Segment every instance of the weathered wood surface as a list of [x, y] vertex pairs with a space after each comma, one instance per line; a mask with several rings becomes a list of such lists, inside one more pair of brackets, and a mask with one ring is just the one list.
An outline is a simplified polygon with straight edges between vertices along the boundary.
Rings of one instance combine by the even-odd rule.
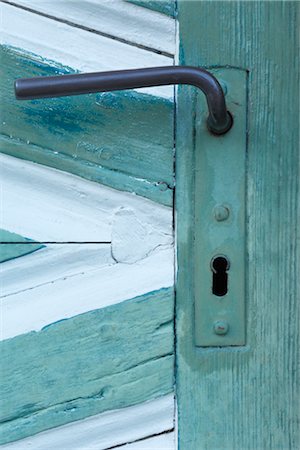
[[22, 438], [41, 431], [108, 410], [116, 409], [150, 400], [172, 392], [174, 380], [173, 375], [174, 356], [173, 321], [174, 304], [173, 288], [150, 293], [117, 305], [94, 311], [63, 321], [58, 322], [46, 327], [40, 332], [33, 332], [4, 341], [1, 345], [2, 370], [1, 377], [3, 406], [1, 413], [1, 443]]
[[[82, 257], [82, 267], [79, 260], [77, 265], [63, 268], [59, 274], [50, 267], [48, 274], [46, 263], [40, 269], [36, 268], [37, 274], [31, 275], [25, 263], [20, 267], [20, 281], [12, 282], [11, 277], [13, 272], [18, 266], [17, 262], [11, 261], [4, 263], [10, 266], [3, 270], [4, 286], [6, 293], [2, 299], [2, 312], [5, 319], [2, 326], [2, 335], [4, 340], [33, 330], [37, 331], [54, 322], [64, 320], [77, 315], [100, 308], [119, 303], [136, 296], [145, 294], [150, 291], [172, 286], [174, 280], [173, 265], [174, 249], [157, 252], [135, 264], [121, 264], [105, 265], [105, 261], [101, 261], [101, 246], [94, 245], [94, 249], [83, 249], [84, 257], [74, 251], [73, 257]], [[37, 266], [42, 258], [44, 250], [39, 255], [35, 254], [30, 263], [32, 271], [35, 267], [33, 259], [39, 257], [36, 262]], [[50, 263], [55, 264], [55, 258], [51, 258]], [[21, 279], [27, 274], [28, 280]], [[7, 271], [10, 278], [6, 282]], [[99, 259], [97, 264], [97, 249]], [[84, 261], [90, 257], [90, 262]], [[57, 257], [58, 263], [62, 263]], [[64, 247], [71, 245], [67, 243]]]
[[299, 167], [299, 134], [297, 106], [299, 102], [297, 75], [299, 64], [297, 50], [296, 28], [299, 6], [298, 2], [205, 2], [179, 1], [180, 40], [180, 63], [189, 65], [224, 66], [238, 67], [249, 71], [247, 225], [247, 347], [198, 350], [194, 345], [192, 324], [194, 319], [193, 298], [193, 227], [194, 207], [193, 172], [202, 169], [194, 166], [194, 151], [200, 151], [200, 138], [194, 141], [193, 102], [194, 96], [191, 88], [181, 88], [178, 99], [177, 166], [176, 188], [178, 256], [177, 310], [177, 371], [176, 375], [178, 404], [179, 449], [184, 450], [216, 449], [237, 450], [298, 449], [299, 439], [297, 420], [299, 412], [298, 404], [297, 357], [299, 353], [299, 305], [297, 301], [299, 265], [299, 247], [297, 248], [297, 223], [299, 219], [298, 185]]
[[130, 3], [132, 3], [161, 13], [169, 16], [174, 17], [176, 16], [176, 0], [124, 0]]
[[[175, 449], [174, 416], [174, 394], [169, 394], [154, 400], [145, 402], [140, 404], [102, 413], [89, 418], [39, 433], [36, 435], [2, 446], [2, 450], [23, 450], [27, 449], [44, 450], [47, 448], [63, 450], [76, 450], [91, 449], [104, 450], [113, 447], [118, 447], [125, 443], [127, 448], [154, 450], [154, 449], [167, 450]], [[155, 436], [151, 438], [146, 439], [149, 436]]]
[[0, 229], [0, 263], [14, 259], [31, 253], [44, 247], [42, 244], [35, 243], [30, 239], [24, 237], [15, 233], [12, 233], [6, 230]]
[[[45, 16], [69, 25], [122, 42], [129, 45], [133, 45], [160, 54], [171, 56], [175, 55], [175, 21], [172, 17], [168, 17], [164, 14], [158, 14], [154, 8], [146, 8], [135, 6], [139, 3], [133, 4], [120, 0], [83, 0], [79, 1], [61, 0], [42, 0], [17, 0], [8, 2], [12, 5], [15, 5], [25, 9]], [[173, 16], [171, 9], [176, 3], [172, 1], [158, 4], [167, 12], [169, 10], [171, 14], [167, 14]], [[152, 6], [152, 2], [147, 2], [144, 6]]]
[[[68, 11], [62, 21], [57, 18], [50, 18], [45, 15], [30, 11], [7, 3], [1, 2], [0, 6], [3, 19], [0, 40], [1, 44], [15, 48], [36, 55], [38, 59], [52, 61], [81, 72], [92, 72], [112, 70], [131, 69], [141, 67], [163, 66], [173, 64], [173, 59], [172, 55], [159, 54], [151, 48], [147, 50], [120, 40], [112, 34], [108, 36], [86, 29], [78, 24], [69, 24], [64, 21], [73, 13]], [[138, 92], [148, 93], [155, 96], [173, 99], [173, 90], [171, 86], [159, 86], [142, 88]], [[99, 25], [106, 21], [105, 14], [106, 10], [102, 2], [98, 2]], [[122, 28], [124, 20], [116, 15], [115, 19], [117, 24], [114, 28]]]
[[4, 46], [1, 50], [1, 90], [6, 94], [2, 96], [1, 151], [19, 157], [74, 173], [88, 179], [123, 190], [136, 193], [167, 205], [171, 205], [173, 196], [173, 105], [169, 100], [135, 92], [108, 93], [21, 102], [14, 99], [13, 84], [15, 78], [70, 73], [74, 70], [62, 66], [38, 61], [29, 56]]

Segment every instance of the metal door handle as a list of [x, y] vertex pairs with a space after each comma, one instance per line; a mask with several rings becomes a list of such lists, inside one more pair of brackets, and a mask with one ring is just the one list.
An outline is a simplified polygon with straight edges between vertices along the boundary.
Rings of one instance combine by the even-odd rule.
[[158, 67], [128, 70], [115, 71], [81, 74], [64, 75], [45, 77], [39, 77], [24, 79], [19, 79], [15, 81], [15, 90], [16, 98], [20, 100], [53, 97], [57, 97], [90, 93], [158, 86], [162, 85], [183, 84], [194, 85], [203, 91], [206, 97], [209, 113], [207, 124], [209, 130], [214, 134], [219, 135], [224, 134], [232, 128], [233, 120], [231, 114], [227, 111], [225, 99], [223, 91], [217, 79], [210, 73], [202, 68], [187, 66], [168, 66], [166, 67]]

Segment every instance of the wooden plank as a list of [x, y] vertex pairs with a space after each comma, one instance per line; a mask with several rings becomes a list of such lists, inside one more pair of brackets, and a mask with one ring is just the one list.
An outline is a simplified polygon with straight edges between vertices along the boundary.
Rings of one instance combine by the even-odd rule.
[[[172, 248], [156, 252], [135, 264], [122, 263], [110, 265], [101, 265], [101, 260], [97, 268], [97, 261], [90, 254], [90, 265], [83, 262], [81, 271], [72, 272], [72, 267], [67, 267], [61, 271], [61, 275], [57, 277], [57, 272], [43, 264], [41, 270], [37, 270], [37, 274], [30, 275], [27, 270], [28, 279], [24, 281], [21, 276], [26, 274], [26, 268], [20, 271], [20, 279], [13, 280], [6, 278], [11, 266], [2, 272], [4, 291], [1, 301], [2, 314], [5, 319], [2, 325], [2, 339], [8, 339], [34, 330], [38, 331], [54, 322], [65, 320], [74, 316], [111, 305], [120, 303], [135, 296], [143, 295], [150, 291], [172, 286], [174, 282], [174, 270], [173, 266], [174, 252]], [[89, 253], [85, 248], [85, 257], [89, 258]], [[31, 263], [33, 269], [35, 264]]]
[[297, 81], [298, 61], [296, 28], [299, 6], [298, 2], [199, 2], [179, 1], [180, 42], [180, 64], [192, 65], [240, 67], [249, 71], [247, 223], [248, 254], [247, 287], [247, 346], [243, 349], [196, 349], [193, 340], [193, 253], [194, 188], [192, 175], [197, 169], [194, 164], [194, 151], [200, 151], [200, 140], [193, 141], [196, 126], [193, 120], [193, 91], [189, 88], [182, 88], [179, 93], [177, 147], [177, 173], [176, 190], [178, 245], [177, 324], [177, 380], [179, 448], [192, 450], [207, 449], [242, 450], [265, 449], [295, 449], [299, 447], [299, 440], [297, 420], [299, 412], [297, 401], [299, 389], [297, 378], [297, 355], [299, 351], [299, 305], [297, 301], [299, 265], [299, 250], [296, 246], [299, 215], [298, 189], [299, 149], [299, 134], [297, 106], [299, 102], [299, 91]]
[[165, 395], [173, 391], [174, 340], [173, 334], [174, 295], [172, 288], [153, 292], [117, 305], [83, 314], [68, 320], [58, 322], [46, 327], [38, 333], [33, 332], [4, 341], [1, 345], [2, 369], [1, 374], [3, 406], [1, 414], [1, 443], [9, 442], [61, 425], [109, 410], [136, 404]]
[[44, 247], [44, 245], [36, 243], [30, 239], [28, 239], [18, 234], [12, 233], [6, 230], [0, 229], [0, 263], [14, 259], [31, 253]]
[[[160, 54], [122, 42], [109, 36], [105, 36], [63, 23], [2, 2], [0, 5], [2, 17], [1, 44], [13, 47], [35, 55], [38, 60], [42, 61], [49, 60], [81, 72], [91, 72], [128, 69], [143, 67], [173, 65], [173, 57]], [[143, 88], [139, 91], [141, 92], [170, 99], [173, 99], [173, 89], [170, 85], [161, 87]], [[173, 31], [171, 37], [175, 38]]]
[[[111, 189], [85, 180], [62, 171], [55, 170], [12, 157], [0, 154], [2, 199], [2, 227], [13, 232], [26, 236], [40, 242], [79, 242], [112, 243], [116, 261], [125, 261], [126, 256], [121, 256], [118, 248], [127, 247], [132, 256], [136, 255], [136, 260], [143, 258], [152, 250], [159, 245], [171, 244], [173, 240], [172, 217], [172, 209], [137, 196]], [[139, 249], [129, 248], [134, 240], [138, 240], [140, 245]], [[142, 243], [141, 226], [144, 230], [144, 238], [147, 234], [149, 238]], [[122, 233], [122, 243], [118, 237], [118, 233]]]
[[[170, 394], [160, 398], [140, 404], [116, 410], [110, 411], [79, 421], [39, 433], [36, 435], [2, 446], [2, 450], [23, 450], [33, 448], [36, 450], [43, 450], [46, 448], [54, 448], [68, 450], [74, 450], [91, 449], [104, 450], [108, 448], [121, 446], [127, 444], [125, 448], [152, 449], [158, 448], [166, 450], [175, 450], [174, 432], [167, 430], [172, 430], [174, 426], [173, 422], [174, 412], [174, 395]], [[146, 436], [151, 436], [163, 433], [163, 435], [150, 438]]]
[[159, 14], [147, 8], [141, 8], [137, 6], [121, 0], [82, 0], [83, 1], [57, 0], [52, 1], [46, 0], [17, 0], [8, 3], [23, 7], [33, 12], [35, 11], [46, 16], [86, 30], [119, 40], [130, 45], [135, 45], [142, 48], [162, 54], [166, 54], [170, 56], [174, 55], [175, 51], [175, 21], [171, 9], [174, 4], [164, 4], [166, 12], [170, 11], [169, 17], [165, 15]]
[[101, 183], [145, 196], [164, 204], [171, 205], [173, 194], [173, 104], [165, 99], [133, 92], [108, 93], [22, 102], [15, 100], [13, 90], [13, 80], [19, 77], [30, 77], [38, 75], [51, 75], [71, 72], [68, 68], [36, 61], [30, 57], [7, 48], [1, 49], [2, 68], [2, 87], [7, 93], [3, 98], [3, 117], [1, 123], [1, 132], [5, 139], [1, 143], [1, 151], [18, 157], [32, 159], [39, 163], [60, 168]]

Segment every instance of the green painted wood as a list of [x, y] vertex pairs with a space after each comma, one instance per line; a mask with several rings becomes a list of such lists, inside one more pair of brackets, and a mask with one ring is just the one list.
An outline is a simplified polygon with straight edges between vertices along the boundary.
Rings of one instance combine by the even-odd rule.
[[1, 409], [1, 443], [17, 440], [50, 428], [106, 411], [139, 403], [172, 392], [174, 381], [174, 332], [173, 328], [174, 306], [174, 294], [172, 288], [166, 288], [105, 308], [89, 312], [48, 326], [39, 332], [33, 332], [4, 341], [1, 345], [1, 357], [2, 365], [1, 378], [3, 407]]
[[75, 158], [62, 154], [58, 156], [56, 152], [48, 148], [42, 147], [32, 144], [28, 144], [19, 138], [15, 139], [0, 134], [0, 149], [2, 153], [15, 156], [19, 158], [28, 160], [74, 174], [95, 182], [98, 182], [107, 186], [124, 191], [136, 193], [142, 196], [167, 206], [173, 205], [173, 189], [170, 189], [166, 183], [149, 182], [118, 171], [113, 171], [98, 165], [79, 158]]
[[195, 152], [201, 152], [201, 138], [195, 131], [193, 118], [195, 111], [194, 90], [185, 86], [179, 89], [177, 124], [176, 198], [177, 212], [178, 280], [176, 291], [176, 318], [177, 322], [176, 369], [179, 439], [179, 450], [238, 450], [299, 449], [299, 421], [297, 363], [299, 352], [299, 281], [299, 250], [296, 246], [297, 238], [297, 223], [300, 217], [298, 200], [299, 140], [299, 87], [296, 74], [299, 67], [296, 25], [300, 3], [284, 1], [276, 2], [212, 1], [196, 2], [179, 0], [180, 64], [237, 67], [249, 71], [247, 219], [247, 346], [239, 349], [200, 349], [195, 347], [193, 322], [194, 318], [194, 173], [201, 169], [195, 165]]
[[6, 93], [2, 97], [2, 116], [0, 131], [2, 135], [1, 151], [20, 157], [34, 160], [49, 166], [58, 167], [63, 166], [63, 169], [113, 187], [142, 195], [166, 205], [172, 205], [173, 183], [173, 104], [169, 100], [131, 91], [93, 94], [69, 97], [28, 101], [15, 101], [13, 90], [13, 81], [17, 78], [72, 73], [72, 69], [62, 66], [50, 61], [42, 61], [35, 56], [7, 47], [1, 47], [1, 91]]
[[0, 263], [14, 259], [31, 253], [46, 246], [41, 244], [36, 243], [32, 240], [15, 233], [12, 233], [6, 230], [0, 229]]
[[176, 0], [124, 0], [130, 3], [131, 3], [153, 10], [172, 17], [175, 18], [176, 16]]

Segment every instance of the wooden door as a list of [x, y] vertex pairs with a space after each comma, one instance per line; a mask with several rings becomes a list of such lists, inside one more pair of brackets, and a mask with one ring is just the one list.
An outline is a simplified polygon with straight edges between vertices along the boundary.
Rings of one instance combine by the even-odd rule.
[[[203, 317], [195, 321], [197, 306], [205, 297], [211, 301], [210, 292], [199, 291], [197, 280], [202, 269], [209, 277], [212, 271], [206, 265], [205, 230], [207, 242], [217, 226], [226, 234], [226, 220], [217, 223], [213, 211], [207, 208], [207, 197], [203, 197], [202, 180], [211, 181], [207, 173], [207, 161], [203, 157], [209, 147], [210, 154], [224, 157], [219, 146], [230, 156], [231, 149], [230, 132], [214, 145], [213, 138], [198, 131], [205, 117], [205, 112], [199, 104], [192, 89], [183, 86], [179, 91], [177, 113], [176, 196], [178, 257], [178, 275], [176, 292], [177, 368], [176, 374], [178, 411], [179, 448], [183, 450], [237, 450], [298, 449], [299, 445], [297, 418], [299, 413], [299, 386], [297, 380], [297, 355], [299, 351], [299, 307], [297, 293], [299, 289], [299, 251], [296, 226], [299, 219], [298, 179], [299, 175], [299, 101], [297, 33], [299, 2], [179, 1], [180, 64], [210, 67], [223, 73], [222, 78], [228, 90], [229, 106], [233, 110], [236, 130], [235, 142], [246, 155], [246, 190], [239, 201], [245, 201], [245, 261], [245, 275], [239, 272], [234, 258], [229, 273], [228, 297], [237, 275], [245, 287], [237, 301], [245, 303], [245, 345], [203, 346], [197, 337], [198, 327]], [[237, 171], [234, 158], [225, 162], [227, 170], [232, 165], [223, 181], [225, 187], [207, 193], [216, 206], [226, 200], [226, 192], [231, 196], [230, 188], [244, 168], [242, 163]], [[236, 71], [244, 71], [247, 77], [245, 101], [234, 100], [236, 84], [232, 80]], [[240, 207], [236, 202], [227, 202], [233, 222]], [[220, 169], [218, 162], [210, 156], [209, 174]], [[244, 144], [241, 136], [245, 111], [247, 132]], [[241, 324], [236, 317], [232, 317], [229, 332]], [[237, 242], [231, 242], [228, 247], [229, 259]], [[213, 333], [213, 321], [206, 332]], [[214, 186], [221, 181], [215, 177]], [[207, 304], [209, 314], [213, 305]], [[207, 317], [207, 311], [202, 309], [203, 316]], [[199, 300], [199, 292], [204, 296]]]
[[[206, 106], [202, 95], [191, 87], [179, 87], [175, 114], [172, 88], [17, 103], [9, 87], [19, 77], [173, 64], [175, 51], [174, 2], [115, 1], [63, 2], [14, 1], [3, 4], [4, 44], [1, 55], [3, 75], [3, 119], [1, 123], [1, 167], [4, 217], [1, 226], [1, 243], [3, 315], [2, 370], [4, 400], [1, 439], [7, 449], [42, 448], [109, 448], [127, 445], [131, 449], [173, 449], [190, 450], [285, 450], [298, 448], [296, 355], [298, 347], [296, 222], [299, 215], [297, 199], [298, 179], [298, 101], [296, 35], [297, 2], [178, 1], [179, 42], [177, 59], [181, 65], [205, 66], [217, 76], [224, 89], [235, 127], [225, 136], [214, 137], [205, 130]], [[229, 258], [227, 293], [213, 297], [213, 257]], [[177, 244], [176, 300], [174, 293], [173, 219]], [[173, 210], [174, 175], [174, 116], [176, 116], [176, 196]], [[177, 435], [175, 429], [174, 388], [177, 400]], [[174, 365], [174, 336], [176, 344], [176, 360]]]

